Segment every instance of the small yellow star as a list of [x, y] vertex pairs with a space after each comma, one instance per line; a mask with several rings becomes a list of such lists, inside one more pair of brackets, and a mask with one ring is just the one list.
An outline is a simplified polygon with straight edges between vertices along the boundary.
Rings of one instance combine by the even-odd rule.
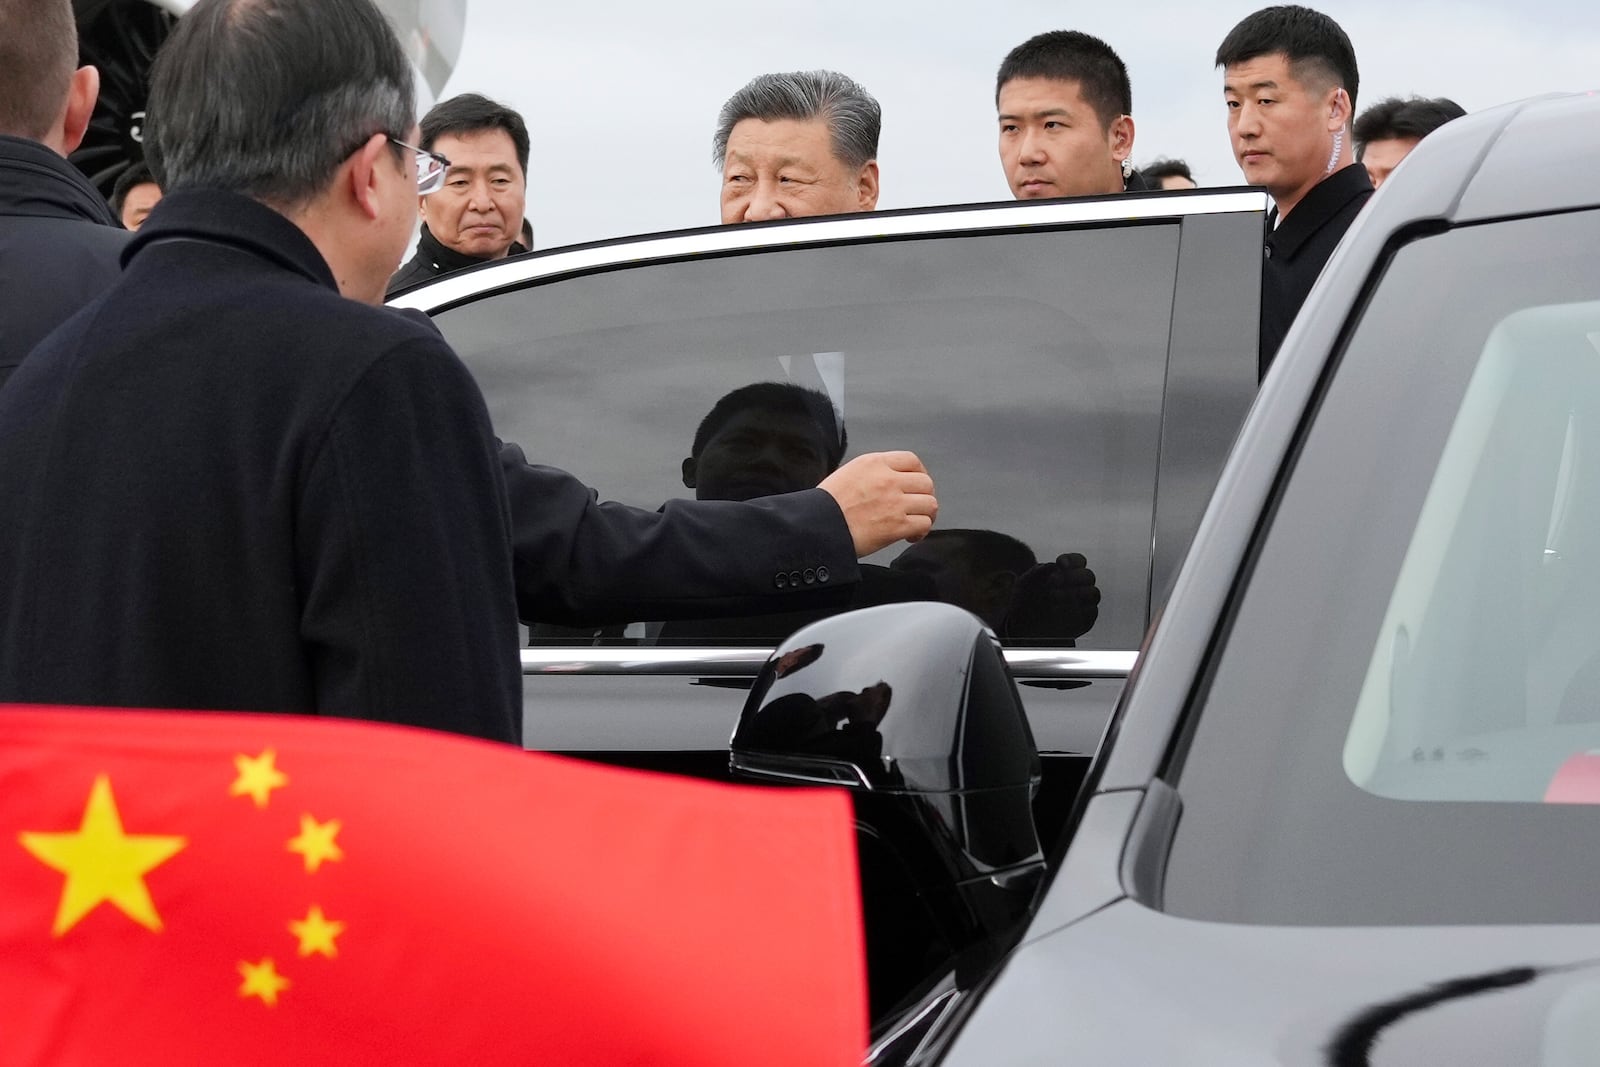
[[23, 848], [46, 865], [67, 875], [52, 932], [59, 938], [103, 902], [109, 901], [130, 918], [154, 932], [162, 930], [162, 924], [143, 876], [186, 847], [184, 836], [125, 835], [108, 776], [101, 774], [92, 785], [80, 827], [76, 833], [24, 832], [18, 835]]
[[339, 819], [320, 823], [307, 813], [301, 816], [301, 832], [287, 843], [288, 850], [303, 855], [307, 872], [316, 872], [324, 860], [333, 861], [341, 860], [343, 856], [342, 850], [334, 839], [341, 827]]
[[285, 786], [289, 778], [274, 766], [275, 750], [267, 749], [258, 757], [252, 758], [242, 754], [236, 755], [234, 761], [238, 774], [230, 789], [230, 796], [250, 796], [258, 808], [266, 808], [272, 790]]
[[280, 992], [290, 987], [290, 981], [278, 973], [272, 958], [266, 958], [256, 965], [242, 960], [237, 968], [244, 980], [239, 989], [241, 997], [258, 997], [268, 1006], [275, 1006]]
[[329, 958], [337, 957], [335, 939], [345, 931], [345, 922], [327, 919], [319, 906], [313, 904], [304, 920], [291, 920], [288, 924], [290, 931], [299, 940], [298, 953], [303, 958], [318, 953]]

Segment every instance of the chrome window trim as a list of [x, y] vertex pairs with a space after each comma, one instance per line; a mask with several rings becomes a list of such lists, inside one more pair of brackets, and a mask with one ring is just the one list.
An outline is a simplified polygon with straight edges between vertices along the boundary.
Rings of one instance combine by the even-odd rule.
[[1265, 191], [1237, 189], [1231, 191], [1199, 194], [1135, 194], [1081, 201], [1070, 200], [931, 209], [926, 211], [812, 218], [779, 225], [735, 225], [633, 238], [508, 259], [492, 268], [452, 274], [393, 299], [389, 306], [431, 311], [491, 292], [565, 274], [693, 256], [768, 248], [797, 247], [861, 239], [940, 235], [983, 229], [1008, 229], [1087, 223], [1176, 219], [1191, 215], [1267, 211]]
[[[774, 650], [767, 648], [555, 647], [520, 649], [523, 675], [665, 676], [755, 678]], [[1136, 651], [1007, 648], [1003, 654], [1014, 678], [1028, 680], [1124, 679], [1129, 675], [1138, 656]]]

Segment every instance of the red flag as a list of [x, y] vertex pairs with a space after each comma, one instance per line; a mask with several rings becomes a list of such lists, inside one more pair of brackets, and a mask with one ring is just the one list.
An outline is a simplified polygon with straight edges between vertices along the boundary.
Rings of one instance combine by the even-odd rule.
[[866, 1042], [865, 980], [850, 803], [842, 792], [730, 786], [611, 768], [424, 731], [366, 723], [266, 715], [11, 708], [0, 710], [0, 1053], [6, 1064], [364, 1064], [497, 1063], [845, 1065], [858, 1062]]

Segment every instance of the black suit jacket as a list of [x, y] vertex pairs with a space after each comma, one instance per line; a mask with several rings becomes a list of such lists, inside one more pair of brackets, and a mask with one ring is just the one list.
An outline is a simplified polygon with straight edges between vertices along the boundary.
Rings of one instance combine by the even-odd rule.
[[1322, 269], [1374, 190], [1364, 165], [1355, 162], [1329, 176], [1312, 189], [1274, 229], [1276, 210], [1269, 214], [1263, 266], [1259, 371], [1264, 375]]
[[120, 254], [130, 238], [106, 202], [84, 176], [66, 160], [37, 142], [0, 135], [0, 387], [40, 340], [111, 284], [120, 273]]
[[131, 242], [122, 279], [37, 347], [0, 396], [0, 701], [312, 712], [407, 723], [510, 741], [521, 736], [521, 690], [505, 489], [483, 399], [465, 368], [431, 327], [405, 315], [345, 300], [312, 241], [285, 217], [249, 199], [221, 192], [177, 192], [165, 198]]
[[501, 459], [514, 527], [515, 571], [519, 611], [528, 623], [591, 626], [640, 620], [709, 618], [764, 612], [836, 608], [848, 605], [860, 575], [851, 537], [839, 507], [826, 491], [815, 489], [745, 502], [672, 500], [657, 512], [598, 500], [596, 493], [561, 470], [528, 464], [519, 446], [503, 445]]

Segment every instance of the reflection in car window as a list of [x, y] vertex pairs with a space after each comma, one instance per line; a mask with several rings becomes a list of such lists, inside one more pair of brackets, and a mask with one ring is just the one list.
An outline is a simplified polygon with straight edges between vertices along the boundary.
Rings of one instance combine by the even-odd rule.
[[[911, 448], [923, 458], [939, 485], [940, 528], [968, 533], [928, 544], [896, 567], [900, 546], [874, 556], [866, 596], [901, 600], [907, 587], [956, 602], [1000, 622], [1012, 596], [1022, 597], [1013, 644], [1070, 644], [1076, 608], [1037, 576], [1023, 582], [1019, 559], [1046, 563], [1077, 552], [1101, 591], [1098, 616], [1075, 643], [1084, 648], [1136, 648], [1148, 611], [1154, 486], [1178, 236], [1174, 223], [788, 249], [652, 265], [541, 284], [454, 308], [435, 320], [479, 380], [499, 436], [522, 445], [532, 459], [569, 469], [609, 498], [649, 507], [675, 496], [742, 498], [814, 484], [839, 458], [836, 446], [845, 437], [845, 457], [886, 449]], [[642, 621], [594, 630], [535, 628], [542, 643], [773, 644], [811, 617], [798, 616], [689, 624]], [[749, 405], [700, 435], [718, 401], [752, 391], [809, 395], [791, 406]]]
[[1506, 221], [1421, 238], [1397, 252], [1342, 357], [1286, 487], [1194, 725], [1176, 782], [1185, 805], [1169, 861], [1164, 903], [1179, 914], [1234, 921], [1336, 924], [1594, 920], [1594, 860], [1600, 852], [1600, 544], [1600, 212]]

